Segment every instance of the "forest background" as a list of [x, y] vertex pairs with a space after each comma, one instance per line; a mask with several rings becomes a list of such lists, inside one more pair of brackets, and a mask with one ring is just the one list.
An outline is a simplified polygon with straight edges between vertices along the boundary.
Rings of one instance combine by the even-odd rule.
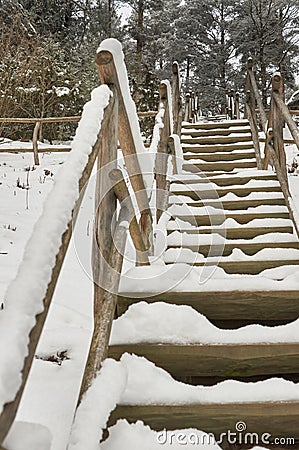
[[[297, 89], [296, 82], [299, 58], [299, 0], [88, 0], [1, 0], [0, 5], [0, 117], [37, 117], [68, 116], [80, 114], [84, 103], [89, 100], [91, 90], [99, 84], [93, 56], [99, 44], [104, 38], [113, 37], [122, 42], [127, 65], [132, 93], [139, 111], [157, 110], [159, 80], [170, 77], [172, 61], [179, 62], [184, 92], [192, 91], [198, 94], [202, 113], [213, 114], [224, 112], [227, 93], [232, 89], [244, 95], [244, 83], [247, 57], [251, 56], [255, 62], [256, 73], [264, 104], [268, 102], [268, 92], [271, 74], [279, 69], [284, 75], [286, 100]], [[26, 126], [2, 127], [2, 135], [17, 138], [26, 136]], [[60, 136], [65, 138], [73, 132], [71, 125], [61, 125]], [[43, 132], [46, 137], [52, 138], [53, 125], [47, 125]], [[32, 134], [32, 126], [28, 126], [28, 137]]]

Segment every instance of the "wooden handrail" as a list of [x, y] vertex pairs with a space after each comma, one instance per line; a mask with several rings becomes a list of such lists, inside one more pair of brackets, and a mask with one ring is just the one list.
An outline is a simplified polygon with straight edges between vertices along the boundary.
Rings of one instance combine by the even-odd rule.
[[[83, 197], [84, 187], [89, 180], [96, 160], [97, 160], [96, 190], [95, 194], [96, 210], [92, 256], [92, 262], [94, 282], [94, 331], [79, 397], [79, 402], [99, 370], [107, 352], [111, 327], [114, 315], [126, 241], [129, 229], [136, 252], [138, 265], [149, 265], [149, 236], [152, 224], [151, 212], [143, 178], [138, 159], [138, 150], [135, 145], [134, 138], [114, 63], [112, 53], [102, 50], [96, 57], [101, 82], [109, 83], [109, 87], [112, 92], [108, 105], [104, 111], [100, 130], [78, 182], [78, 195], [73, 204], [69, 205], [69, 213], [72, 208], [72, 219], [65, 226], [53, 269], [49, 271], [50, 280], [43, 301], [43, 311], [36, 316], [36, 323], [30, 332], [29, 338], [28, 355], [24, 360], [21, 385], [13, 401], [6, 404], [0, 418], [0, 447], [15, 417], [25, 386], [39, 340], [51, 303], [71, 237]], [[174, 141], [170, 139], [170, 102], [166, 83], [160, 83], [160, 113], [164, 108], [164, 115], [157, 155], [163, 156], [162, 177], [157, 183], [166, 193], [167, 189], [167, 159], [169, 154], [173, 153]], [[129, 174], [129, 182], [134, 191], [141, 219], [138, 224], [129, 191], [121, 171], [116, 168], [118, 141], [120, 142]], [[45, 122], [54, 122], [56, 118], [28, 119], [35, 124], [34, 133], [34, 156], [38, 159], [37, 138], [40, 125]], [[117, 199], [120, 203], [120, 210], [117, 221]], [[180, 127], [180, 111], [176, 122]], [[73, 121], [78, 120], [74, 116]]]
[[159, 88], [160, 101], [159, 102], [159, 110], [164, 112], [163, 121], [164, 125], [160, 133], [160, 138], [158, 146], [155, 164], [155, 174], [157, 194], [156, 195], [156, 200], [157, 222], [160, 218], [166, 207], [167, 195], [167, 165], [169, 153], [168, 152], [168, 139], [170, 135], [170, 128], [169, 105], [168, 91], [165, 83], [161, 81]]
[[97, 53], [95, 58], [101, 83], [115, 86], [119, 101], [118, 127], [119, 129], [119, 140], [125, 160], [126, 165], [134, 192], [139, 194], [136, 197], [141, 217], [140, 222], [145, 243], [148, 248], [150, 247], [150, 237], [152, 229], [152, 218], [146, 189], [138, 158], [139, 149], [136, 149], [133, 133], [123, 97], [117, 72], [114, 61], [113, 55], [110, 51], [102, 50]]
[[[13, 401], [6, 404], [0, 417], [0, 446], [9, 430], [16, 415], [28, 377], [31, 366], [34, 359], [35, 353], [52, 300], [57, 282], [72, 234], [73, 227], [76, 221], [82, 200], [80, 194], [73, 208], [72, 217], [65, 231], [62, 236], [62, 242], [58, 253], [56, 257], [56, 262], [51, 274], [51, 278], [43, 301], [43, 311], [36, 316], [36, 323], [32, 329], [29, 336], [28, 353], [24, 361], [22, 373], [22, 382]], [[90, 177], [94, 163], [98, 155], [102, 141], [102, 133], [100, 132], [90, 154], [84, 170], [79, 181], [79, 194]], [[102, 129], [105, 129], [114, 101], [112, 97], [105, 111], [104, 117], [102, 123]]]
[[47, 117], [39, 118], [0, 118], [0, 122], [5, 123], [35, 123], [40, 122], [40, 123], [71, 122], [79, 122], [81, 118], [81, 116], [70, 116], [68, 117], [51, 117], [45, 118]]

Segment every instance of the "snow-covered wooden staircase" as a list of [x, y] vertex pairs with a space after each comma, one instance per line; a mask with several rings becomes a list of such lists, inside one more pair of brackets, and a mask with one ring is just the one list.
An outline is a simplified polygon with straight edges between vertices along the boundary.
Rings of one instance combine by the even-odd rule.
[[[298, 291], [277, 288], [262, 289], [260, 274], [267, 269], [277, 268], [273, 278], [277, 282], [282, 276], [284, 266], [287, 270], [299, 264], [299, 241], [288, 212], [280, 185], [274, 172], [258, 170], [249, 124], [247, 120], [230, 121], [183, 124], [181, 141], [184, 154], [183, 173], [170, 177], [170, 187], [167, 214], [167, 244], [163, 259], [167, 265], [185, 264], [202, 267], [218, 267], [234, 278], [234, 282], [224, 276], [220, 283], [215, 282], [215, 288], [205, 289], [204, 284], [195, 289], [190, 285], [190, 290], [173, 289], [167, 292], [155, 294], [155, 289], [150, 290], [141, 297], [150, 305], [160, 301], [170, 306], [187, 305], [203, 315], [215, 325], [221, 328], [232, 329], [256, 323], [270, 326], [289, 323], [299, 317]], [[158, 324], [152, 323], [143, 326], [152, 328], [154, 338], [150, 341], [112, 343], [109, 349], [109, 356], [118, 359], [126, 352], [145, 357], [167, 371], [176, 379], [195, 385], [212, 385], [218, 382], [231, 379], [247, 382], [265, 380], [272, 377], [281, 377], [298, 382], [299, 356], [299, 344], [293, 341], [277, 342], [259, 341], [257, 328], [257, 342], [238, 342], [194, 343], [159, 342]], [[299, 402], [256, 401], [254, 393], [252, 401], [208, 403], [119, 405], [112, 414], [110, 424], [123, 417], [130, 421], [142, 420], [156, 430], [195, 428], [218, 435], [229, 429], [234, 430], [237, 422], [243, 419], [251, 432], [267, 433], [278, 436], [292, 436], [298, 440]], [[137, 292], [122, 292], [118, 302], [118, 313], [125, 322], [127, 308], [140, 302]], [[168, 316], [160, 318], [161, 322], [172, 321], [171, 308]]]

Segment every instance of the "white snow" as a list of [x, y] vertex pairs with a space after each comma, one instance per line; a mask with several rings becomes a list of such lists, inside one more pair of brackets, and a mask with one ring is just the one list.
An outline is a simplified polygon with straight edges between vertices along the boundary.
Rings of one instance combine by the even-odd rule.
[[42, 426], [38, 424], [22, 422], [14, 422], [12, 427], [4, 442], [5, 448], [7, 450], [50, 450], [51, 446], [52, 437], [50, 432], [47, 428]]
[[286, 325], [270, 327], [259, 325], [250, 325], [237, 329], [230, 330], [220, 329], [210, 323], [208, 319], [191, 307], [186, 305], [178, 305], [159, 302], [153, 303], [141, 302], [131, 305], [124, 314], [113, 322], [110, 344], [111, 345], [150, 343], [163, 344], [234, 344], [285, 343], [299, 342], [299, 319]]
[[161, 450], [161, 448], [168, 450], [180, 450], [183, 448], [189, 450], [196, 448], [200, 448], [200, 450], [221, 450], [211, 437], [211, 436], [197, 429], [185, 429], [170, 431], [165, 431], [158, 432], [145, 425], [140, 420], [130, 425], [126, 420], [122, 419], [109, 429], [109, 438], [99, 446], [103, 450], [118, 450], [122, 449], [135, 450]]
[[103, 364], [101, 369], [98, 375], [93, 382], [91, 386], [85, 394], [77, 411], [72, 429], [68, 450], [95, 450], [100, 448], [98, 444], [102, 436], [102, 431], [105, 427], [109, 418], [110, 413], [120, 401], [122, 395], [126, 387], [127, 381], [127, 372], [124, 366], [111, 359], [106, 359]]
[[240, 382], [233, 380], [227, 380], [212, 386], [193, 386], [182, 383], [175, 380], [164, 370], [142, 357], [138, 357], [126, 353], [122, 355], [120, 362], [126, 369], [128, 374], [128, 379], [125, 391], [121, 397], [120, 403], [126, 405], [191, 404], [207, 404], [255, 402], [294, 401], [299, 401], [299, 383], [295, 383], [277, 378], [273, 378], [257, 382]]
[[72, 210], [79, 195], [78, 182], [85, 166], [100, 129], [105, 107], [108, 105], [111, 93], [108, 87], [103, 85], [93, 91], [91, 101], [86, 104], [72, 146], [72, 151], [69, 155], [66, 163], [62, 167], [51, 191], [48, 196], [41, 216], [35, 226], [31, 237], [25, 249], [22, 263], [14, 280], [9, 286], [5, 296], [5, 308], [0, 314], [0, 350], [2, 357], [2, 364], [0, 370], [0, 404], [2, 409], [4, 403], [12, 400], [21, 382], [21, 371], [24, 359], [27, 354], [27, 346], [29, 333], [35, 322], [35, 315], [42, 311], [42, 301], [46, 291], [61, 241], [61, 237], [71, 219]]

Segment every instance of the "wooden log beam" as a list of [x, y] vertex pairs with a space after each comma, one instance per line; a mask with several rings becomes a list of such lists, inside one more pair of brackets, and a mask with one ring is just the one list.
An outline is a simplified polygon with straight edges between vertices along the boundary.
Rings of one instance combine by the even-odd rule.
[[276, 153], [272, 144], [268, 143], [269, 153], [270, 151], [270, 157], [272, 160], [277, 176], [278, 180], [279, 180], [284, 197], [286, 203], [287, 209], [288, 207], [290, 218], [292, 219], [298, 238], [299, 236], [299, 223], [297, 223], [297, 222], [291, 202], [291, 195], [289, 189], [288, 183], [284, 173], [282, 169]]
[[[259, 138], [257, 126], [256, 121], [252, 113], [252, 109], [250, 106], [249, 101], [247, 101], [245, 106], [246, 112], [247, 117], [250, 125], [254, 147], [258, 169], [262, 169], [262, 163], [260, 149]], [[250, 96], [249, 92], [247, 95]]]
[[259, 91], [256, 81], [254, 73], [252, 68], [251, 67], [248, 71], [252, 88], [253, 94], [254, 92], [254, 97], [256, 101], [260, 115], [260, 118], [262, 126], [264, 132], [266, 132], [267, 122], [267, 118], [265, 110], [262, 101]]
[[277, 107], [278, 108], [287, 124], [292, 135], [295, 143], [299, 150], [299, 131], [287, 107], [282, 99], [278, 91], [273, 91], [273, 97]]
[[160, 132], [160, 138], [156, 157], [155, 166], [156, 192], [156, 199], [157, 221], [159, 220], [166, 207], [167, 189], [167, 164], [169, 155], [168, 150], [168, 141], [170, 134], [169, 100], [168, 96], [167, 87], [165, 83], [161, 82], [159, 88], [160, 99], [159, 106], [160, 110], [164, 110], [163, 122], [164, 126]]
[[[56, 153], [69, 152], [71, 151], [71, 147], [41, 147], [38, 149], [38, 153]], [[0, 153], [32, 153], [32, 148], [26, 147], [28, 148], [1, 148], [1, 145], [0, 147]]]
[[39, 165], [38, 146], [38, 135], [41, 125], [41, 123], [36, 121], [33, 133], [33, 137], [32, 141], [33, 145], [34, 161], [35, 166], [36, 165]]
[[90, 348], [84, 374], [79, 396], [78, 405], [80, 403], [84, 394], [90, 386], [93, 380], [96, 376], [101, 367], [102, 363], [106, 357], [108, 348], [112, 323], [114, 318], [117, 300], [117, 293], [122, 267], [127, 234], [127, 229], [124, 223], [129, 220], [129, 212], [126, 207], [122, 207], [120, 212], [113, 239], [113, 245], [110, 253], [109, 262], [110, 271], [106, 272], [106, 289], [103, 293], [102, 300], [98, 307], [97, 315], [95, 319], [94, 329]]
[[81, 118], [81, 116], [70, 116], [68, 117], [63, 117], [33, 118], [0, 118], [0, 122], [5, 123], [38, 123], [36, 122], [45, 123], [66, 122], [79, 122]]
[[[271, 102], [271, 108], [273, 111], [273, 121], [272, 125], [273, 131], [273, 147], [276, 153], [280, 167], [280, 170], [287, 184], [287, 179], [286, 156], [284, 147], [283, 132], [284, 120], [281, 111], [278, 106], [276, 100]], [[276, 92], [278, 96], [282, 96], [281, 95], [282, 76], [278, 72], [273, 75], [272, 80], [272, 96], [273, 100]]]
[[[43, 302], [44, 308], [42, 312], [36, 316], [36, 324], [32, 329], [29, 336], [28, 354], [24, 361], [22, 373], [22, 381], [14, 400], [4, 405], [3, 411], [0, 417], [0, 446], [7, 435], [16, 415], [34, 358], [36, 350], [48, 313], [62, 266], [72, 235], [73, 227], [76, 221], [82, 200], [80, 195], [74, 207], [72, 215], [73, 217], [68, 226], [61, 239], [61, 245], [56, 258], [56, 262], [52, 272], [51, 277]], [[100, 133], [94, 146], [90, 154], [86, 165], [79, 182], [79, 191], [80, 193], [90, 177], [95, 161], [98, 155], [102, 140], [102, 134]], [[111, 98], [108, 106], [105, 110], [104, 117], [102, 123], [102, 130], [106, 127], [113, 103], [113, 98]]]
[[137, 265], [149, 265], [148, 250], [145, 245], [142, 235], [140, 227], [137, 221], [132, 201], [126, 184], [121, 171], [119, 169], [115, 169], [110, 172], [109, 176], [113, 184], [114, 192], [120, 203], [125, 205], [129, 213], [129, 229], [132, 240], [136, 250]]
[[138, 111], [137, 114], [139, 118], [155, 117], [157, 115], [158, 111]]
[[114, 85], [116, 89], [119, 101], [119, 112], [118, 119], [119, 139], [120, 145], [125, 159], [126, 165], [135, 194], [141, 216], [141, 222], [143, 238], [147, 246], [150, 236], [152, 229], [152, 218], [148, 199], [144, 181], [137, 155], [139, 151], [136, 147], [130, 122], [124, 101], [116, 68], [114, 62], [113, 56], [111, 52], [104, 50], [96, 54], [95, 58], [101, 83], [109, 85]]

